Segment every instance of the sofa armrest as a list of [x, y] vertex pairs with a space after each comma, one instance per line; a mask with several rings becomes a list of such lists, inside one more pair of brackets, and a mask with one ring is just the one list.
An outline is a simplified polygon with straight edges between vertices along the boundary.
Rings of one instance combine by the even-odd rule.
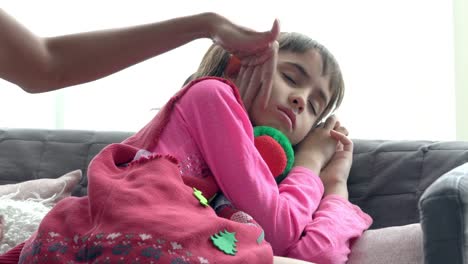
[[419, 202], [419, 207], [423, 232], [423, 237], [425, 252], [425, 264], [440, 263], [444, 263], [461, 264], [468, 260], [468, 248], [466, 242], [468, 238], [468, 162], [443, 175], [424, 191]]
[[348, 181], [350, 201], [359, 206], [374, 219], [371, 229], [419, 223], [420, 219], [418, 208], [418, 202], [423, 192], [437, 179], [454, 168], [468, 162], [468, 142], [460, 141], [417, 141], [413, 140], [407, 141], [381, 140], [353, 140], [355, 144], [353, 164]]

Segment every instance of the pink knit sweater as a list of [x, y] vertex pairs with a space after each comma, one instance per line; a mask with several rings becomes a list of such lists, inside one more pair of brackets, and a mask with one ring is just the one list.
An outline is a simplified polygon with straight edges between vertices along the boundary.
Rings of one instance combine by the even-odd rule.
[[148, 151], [173, 155], [181, 162], [181, 174], [208, 180], [213, 176], [220, 189], [235, 207], [251, 215], [264, 229], [266, 240], [272, 244], [275, 255], [287, 256], [320, 263], [345, 263], [350, 250], [350, 243], [361, 235], [363, 231], [369, 227], [372, 221], [370, 217], [348, 201], [336, 195], [323, 196], [324, 188], [317, 174], [303, 167], [294, 167], [287, 177], [278, 186], [264, 161], [254, 146], [253, 128], [243, 107], [238, 101], [228, 84], [215, 79], [209, 79], [194, 84], [175, 106], [169, 122], [163, 132], [156, 148]]

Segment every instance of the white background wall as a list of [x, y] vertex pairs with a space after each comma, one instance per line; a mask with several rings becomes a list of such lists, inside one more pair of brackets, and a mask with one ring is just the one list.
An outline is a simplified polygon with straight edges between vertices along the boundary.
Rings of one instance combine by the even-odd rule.
[[[344, 104], [337, 113], [354, 138], [455, 140], [455, 127], [452, 2], [444, 0], [359, 0], [347, 1], [331, 0], [327, 1], [311, 0], [267, 1], [187, 0], [154, 1], [35, 1], [9, 0], [2, 2], [2, 8], [38, 35], [48, 36], [152, 22], [205, 11], [216, 11], [241, 24], [259, 30], [269, 29], [274, 18], [280, 18], [283, 31], [297, 31], [308, 35], [326, 45], [338, 59], [345, 77], [346, 89]], [[46, 94], [29, 95], [10, 83], [0, 80], [0, 127], [18, 127], [138, 131], [156, 112], [150, 109], [163, 105], [196, 68], [203, 54], [210, 44], [211, 40], [198, 40], [177, 49], [97, 81]]]

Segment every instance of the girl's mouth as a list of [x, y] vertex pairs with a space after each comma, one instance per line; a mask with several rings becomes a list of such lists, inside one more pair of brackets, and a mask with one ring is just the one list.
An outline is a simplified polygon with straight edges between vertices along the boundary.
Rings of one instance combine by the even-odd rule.
[[279, 113], [282, 118], [283, 119], [288, 123], [290, 130], [293, 130], [295, 127], [296, 116], [294, 112], [291, 110], [290, 109], [279, 106], [277, 108]]

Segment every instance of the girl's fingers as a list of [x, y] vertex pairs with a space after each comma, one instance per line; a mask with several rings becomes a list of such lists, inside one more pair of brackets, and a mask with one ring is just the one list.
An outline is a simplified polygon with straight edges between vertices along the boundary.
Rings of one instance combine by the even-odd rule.
[[335, 127], [335, 122], [336, 124], [337, 120], [335, 115], [331, 115], [333, 116], [328, 117], [324, 124], [324, 128], [327, 129], [331, 130], [332, 129]]
[[334, 130], [331, 130], [330, 133], [331, 136], [338, 141], [343, 144], [343, 150], [345, 151], [352, 152], [353, 150], [353, 143], [348, 137], [341, 133]]
[[341, 124], [340, 125], [340, 121], [336, 121], [335, 125], [333, 129], [336, 130], [339, 128], [340, 128]]
[[343, 144], [342, 143], [338, 141], [336, 147], [336, 151], [343, 151], [344, 149], [343, 148]]
[[343, 134], [347, 136], [349, 135], [349, 134], [348, 130], [344, 127], [343, 126], [339, 126], [339, 127], [332, 129]]
[[343, 131], [342, 133], [347, 136], [349, 136], [349, 131], [345, 128], [347, 127], [342, 127]]

